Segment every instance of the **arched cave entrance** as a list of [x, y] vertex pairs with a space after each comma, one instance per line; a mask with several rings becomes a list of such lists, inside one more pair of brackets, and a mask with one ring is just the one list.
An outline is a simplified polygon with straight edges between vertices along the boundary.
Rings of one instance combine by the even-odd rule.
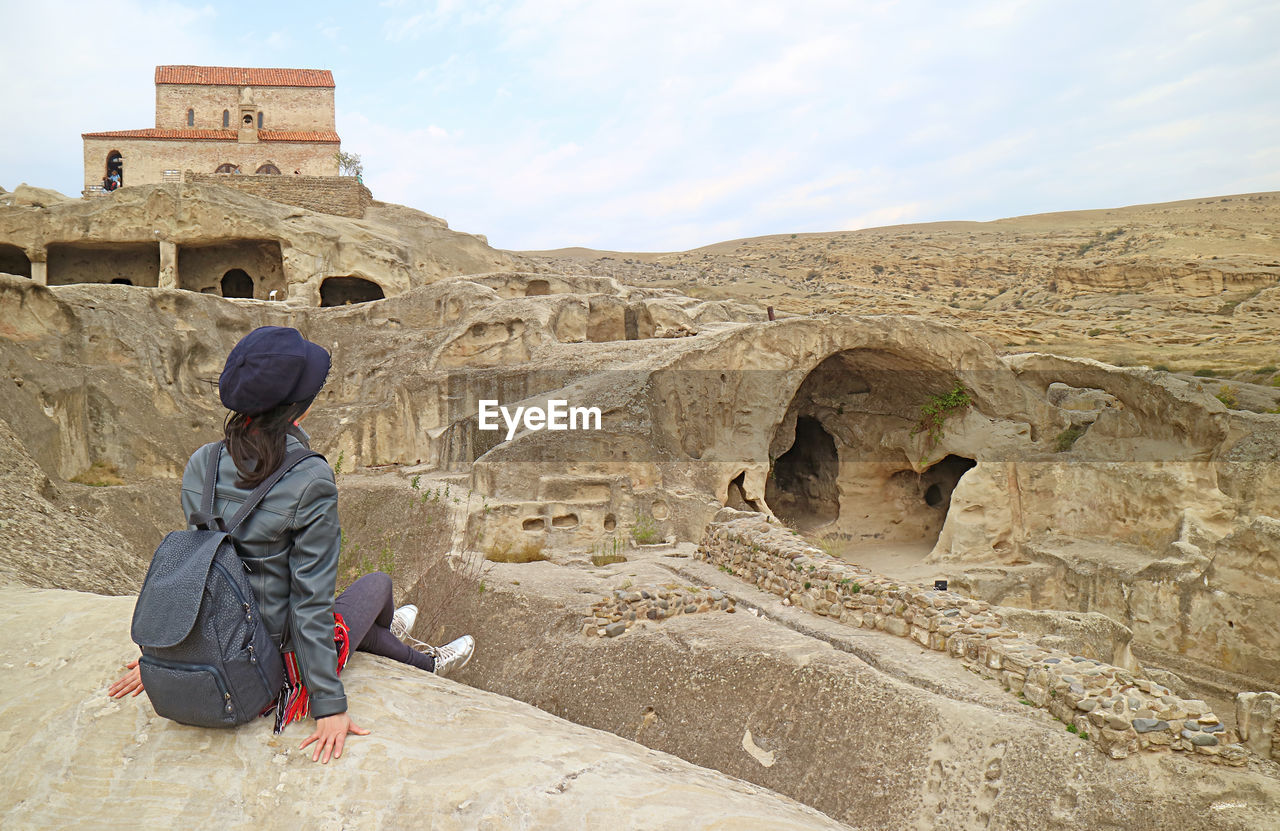
[[0, 273], [6, 273], [30, 278], [32, 274], [31, 263], [24, 250], [17, 246], [9, 244], [0, 244]]
[[372, 281], [354, 276], [327, 277], [320, 286], [321, 306], [337, 306], [383, 299], [385, 295], [381, 287]]
[[550, 283], [544, 279], [535, 279], [529, 281], [526, 287], [525, 296], [545, 296], [551, 294]]
[[953, 454], [947, 456], [920, 473], [907, 469], [893, 473], [883, 488], [884, 500], [877, 509], [894, 525], [896, 541], [919, 544], [924, 549], [931, 549], [937, 541], [949, 510], [952, 494], [964, 473], [976, 466], [976, 460]]
[[818, 419], [810, 416], [801, 416], [796, 419], [794, 441], [784, 454], [775, 459], [766, 486], [766, 499], [776, 515], [806, 531], [834, 522], [839, 517], [840, 505], [838, 485], [839, 459], [834, 439]]
[[932, 367], [930, 355], [871, 347], [836, 352], [818, 364], [801, 382], [768, 447], [772, 466], [765, 497], [772, 512], [802, 532], [838, 541], [842, 557], [874, 564], [874, 555], [892, 552], [899, 562], [921, 559], [936, 545], [959, 480], [977, 462], [959, 453], [943, 457], [917, 473], [923, 451], [916, 436], [924, 408], [956, 385], [957, 375], [951, 367]]
[[238, 268], [234, 268], [227, 271], [221, 279], [220, 286], [222, 296], [232, 298], [254, 298], [254, 282], [247, 272]]

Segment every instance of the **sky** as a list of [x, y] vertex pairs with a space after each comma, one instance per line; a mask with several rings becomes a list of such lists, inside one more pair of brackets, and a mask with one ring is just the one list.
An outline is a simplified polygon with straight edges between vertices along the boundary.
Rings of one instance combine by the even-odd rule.
[[7, 44], [0, 51], [0, 101], [7, 116], [0, 158], [0, 187], [25, 182], [77, 195], [83, 181], [81, 132], [154, 127], [154, 66], [166, 64], [327, 68], [335, 75], [337, 123], [343, 149], [363, 156], [366, 182], [377, 198], [427, 211], [504, 249], [523, 250], [581, 246], [626, 251], [669, 251], [764, 234], [829, 231], [948, 219], [984, 220], [1041, 212], [1109, 207], [1280, 188], [1280, 3], [1244, 0], [883, 2], [852, 0], [386, 0], [382, 2], [40, 2], [0, 0]]

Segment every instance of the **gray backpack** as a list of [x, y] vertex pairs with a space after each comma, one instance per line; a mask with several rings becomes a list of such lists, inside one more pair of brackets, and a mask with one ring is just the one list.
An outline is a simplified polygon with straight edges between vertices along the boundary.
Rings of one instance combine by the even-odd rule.
[[155, 551], [136, 604], [131, 627], [131, 639], [141, 647], [140, 670], [142, 683], [157, 714], [187, 725], [214, 727], [240, 725], [265, 712], [276, 698], [283, 683], [282, 654], [261, 622], [256, 600], [232, 534], [284, 474], [304, 459], [322, 454], [300, 448], [289, 453], [279, 468], [251, 493], [227, 525], [213, 513], [218, 468], [224, 441], [209, 452], [201, 506], [189, 519], [198, 529], [169, 532]]

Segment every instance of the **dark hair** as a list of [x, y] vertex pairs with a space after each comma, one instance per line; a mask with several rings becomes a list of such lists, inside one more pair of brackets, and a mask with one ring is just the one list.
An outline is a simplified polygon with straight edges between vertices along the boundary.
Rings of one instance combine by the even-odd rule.
[[224, 423], [224, 432], [227, 449], [241, 476], [235, 483], [238, 488], [251, 489], [260, 484], [274, 472], [284, 460], [287, 430], [310, 407], [313, 398], [306, 401], [280, 404], [264, 412], [251, 416], [234, 411], [229, 413]]

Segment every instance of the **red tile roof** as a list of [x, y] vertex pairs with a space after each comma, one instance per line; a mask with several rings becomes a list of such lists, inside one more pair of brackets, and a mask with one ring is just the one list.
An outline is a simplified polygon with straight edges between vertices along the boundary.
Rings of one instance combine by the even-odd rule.
[[335, 88], [332, 71], [309, 69], [219, 67], [183, 65], [156, 66], [155, 84], [183, 84], [204, 85], [314, 87]]
[[259, 139], [263, 141], [315, 142], [326, 143], [339, 143], [340, 139], [337, 133], [333, 131], [307, 131], [259, 130]]
[[[82, 138], [112, 138], [170, 140], [237, 141], [237, 130], [201, 129], [171, 129], [147, 128], [145, 129], [86, 133], [82, 133]], [[304, 142], [319, 143], [341, 143], [338, 134], [333, 131], [291, 131], [261, 130], [257, 134], [260, 141]]]

